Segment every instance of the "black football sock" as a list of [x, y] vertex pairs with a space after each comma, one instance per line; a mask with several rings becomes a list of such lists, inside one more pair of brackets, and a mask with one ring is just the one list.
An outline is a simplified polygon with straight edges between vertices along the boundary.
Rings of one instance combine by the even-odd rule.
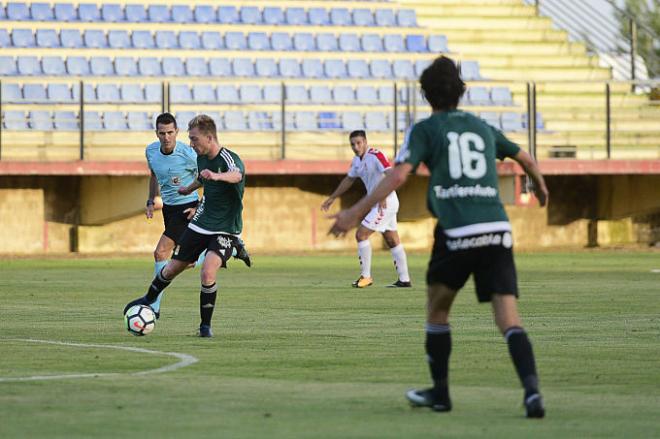
[[210, 326], [212, 317], [214, 311], [217, 294], [217, 283], [212, 284], [207, 286], [202, 285], [200, 293], [200, 308], [201, 324], [206, 326]]
[[164, 267], [163, 267], [153, 280], [147, 292], [146, 297], [150, 304], [157, 300], [159, 294], [171, 283], [171, 280], [166, 279], [162, 274]]
[[504, 336], [508, 344], [510, 354], [522, 385], [524, 387], [526, 396], [536, 393], [538, 393], [538, 379], [532, 346], [524, 329], [519, 327], [511, 327], [505, 331]]
[[434, 392], [439, 399], [444, 400], [449, 400], [448, 381], [448, 373], [449, 359], [452, 347], [450, 326], [447, 324], [434, 324], [426, 323], [426, 339], [425, 346], [430, 370], [434, 385]]

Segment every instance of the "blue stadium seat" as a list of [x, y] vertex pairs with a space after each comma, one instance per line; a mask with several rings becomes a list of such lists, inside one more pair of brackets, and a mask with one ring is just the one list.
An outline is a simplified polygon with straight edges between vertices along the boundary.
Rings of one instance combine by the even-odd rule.
[[403, 79], [415, 79], [416, 77], [414, 70], [413, 65], [409, 60], [398, 59], [393, 62], [393, 73], [396, 78]]
[[263, 21], [265, 24], [276, 25], [284, 24], [285, 21], [283, 9], [279, 7], [275, 7], [267, 6], [263, 10]]
[[115, 70], [117, 75], [122, 76], [138, 76], [138, 68], [135, 60], [131, 57], [115, 57]]
[[387, 78], [393, 78], [392, 67], [389, 61], [385, 60], [372, 60], [370, 64], [370, 68], [371, 76], [374, 78], [382, 79]]
[[432, 62], [432, 60], [417, 60], [415, 63], [415, 73], [417, 77], [420, 77], [422, 73]]
[[365, 127], [367, 131], [372, 132], [381, 132], [388, 131], [388, 117], [386, 113], [380, 112], [367, 112], [365, 115]]
[[29, 126], [32, 129], [42, 131], [49, 131], [53, 130], [53, 122], [51, 113], [49, 111], [39, 110], [33, 110], [28, 112]]
[[[280, 59], [279, 64], [279, 70], [280, 76], [288, 78], [300, 78], [302, 74], [301, 70], [301, 66], [297, 60], [293, 59]], [[302, 66], [304, 69], [305, 62], [314, 61], [320, 66], [320, 60], [303, 60], [303, 64]], [[309, 76], [305, 74], [306, 77], [316, 77], [314, 76]], [[322, 67], [321, 70], [322, 73]]]
[[58, 76], [66, 74], [66, 68], [64, 62], [62, 58], [57, 56], [43, 56], [41, 62], [42, 66], [42, 70], [45, 75]]
[[85, 22], [96, 22], [100, 21], [101, 17], [100, 12], [96, 4], [86, 3], [82, 3], [78, 5], [78, 10], [79, 20]]
[[189, 31], [181, 31], [179, 34], [179, 46], [183, 49], [191, 49], [196, 50], [201, 48], [201, 44], [199, 35], [197, 32]]
[[263, 32], [249, 32], [247, 39], [248, 47], [252, 50], [271, 50], [270, 44], [270, 40], [267, 34]]
[[482, 106], [486, 106], [491, 105], [489, 90], [485, 87], [479, 86], [472, 86], [467, 89], [467, 101], [471, 105]]
[[3, 122], [4, 128], [8, 130], [27, 130], [28, 128], [27, 122], [24, 111], [14, 110], [8, 111], [3, 111]]
[[139, 4], [127, 4], [125, 7], [126, 20], [130, 22], [136, 22], [143, 23], [148, 22], [147, 14], [146, 10], [144, 6]]
[[393, 35], [385, 35], [383, 38], [384, 47], [387, 52], [405, 52], [403, 36], [399, 35], [391, 34]]
[[406, 48], [408, 52], [427, 52], [427, 47], [425, 37], [421, 35], [410, 34], [406, 36]]
[[522, 117], [520, 113], [510, 112], [505, 112], [501, 114], [501, 127], [503, 131], [508, 132], [517, 132], [524, 131], [523, 121]]
[[255, 69], [257, 77], [274, 77], [278, 76], [278, 70], [277, 65], [274, 59], [268, 58], [259, 58], [255, 60]]
[[374, 18], [373, 13], [368, 9], [358, 8], [354, 9], [352, 13], [353, 23], [356, 26], [374, 26]]
[[212, 23], [216, 22], [216, 12], [212, 6], [208, 5], [197, 5], [194, 9], [194, 18], [197, 23]]
[[350, 12], [347, 8], [332, 8], [330, 11], [330, 23], [335, 26], [349, 26], [353, 25], [352, 18]]
[[66, 58], [66, 65], [68, 74], [72, 75], [81, 76], [89, 76], [90, 72], [88, 63], [85, 57], [77, 56], [71, 56]]
[[32, 3], [30, 6], [30, 13], [32, 20], [39, 21], [51, 21], [54, 19], [54, 15], [53, 11], [48, 3], [44, 3], [38, 2], [40, 3]]
[[183, 61], [180, 57], [164, 57], [162, 60], [163, 73], [167, 76], [181, 77], [186, 75], [186, 70]]
[[292, 49], [293, 45], [291, 36], [287, 33], [283, 32], [273, 32], [271, 35], [271, 46], [273, 50], [278, 51], [288, 51]]
[[55, 17], [56, 21], [70, 22], [78, 20], [78, 16], [77, 11], [72, 3], [55, 3], [54, 7]]
[[203, 58], [199, 57], [192, 57], [187, 59], [185, 63], [186, 69], [186, 74], [193, 76], [209, 76], [209, 71], [208, 66], [206, 62]]
[[335, 86], [333, 90], [333, 101], [337, 104], [355, 104], [355, 92], [351, 86], [339, 85], [341, 86]]
[[370, 76], [369, 67], [366, 61], [361, 59], [351, 59], [347, 61], [347, 67], [348, 77], [353, 78], [367, 78]]
[[55, 111], [53, 115], [54, 128], [58, 131], [79, 131], [79, 124], [78, 117], [76, 113], [72, 111]]
[[256, 111], [248, 111], [248, 126], [249, 130], [254, 131], [270, 131], [274, 129], [274, 125], [272, 120], [272, 116], [270, 112]]
[[103, 131], [103, 125], [101, 117], [98, 111], [85, 111], [83, 119], [84, 121], [83, 125], [86, 131]]
[[103, 4], [101, 7], [101, 16], [103, 22], [121, 22], [125, 21], [124, 11], [120, 4]]
[[232, 70], [234, 75], [241, 77], [251, 77], [255, 76], [254, 64], [250, 59], [246, 58], [234, 58], [232, 62]]
[[36, 46], [35, 41], [34, 35], [30, 29], [14, 29], [11, 33], [12, 43], [14, 47], [21, 48], [31, 48]]
[[110, 30], [107, 36], [108, 42], [108, 46], [112, 48], [116, 48], [121, 49], [126, 48], [130, 48], [132, 45], [130, 37], [127, 31], [123, 30]]
[[75, 29], [60, 29], [60, 36], [61, 46], [67, 48], [83, 48], [83, 43], [82, 36], [79, 30]]
[[311, 33], [304, 32], [300, 33], [295, 33], [293, 37], [293, 43], [295, 50], [300, 51], [316, 51], [316, 46], [314, 37]]
[[122, 102], [131, 103], [144, 103], [144, 95], [142, 89], [139, 84], [133, 83], [124, 83], [120, 85], [120, 96]]
[[326, 60], [324, 64], [324, 70], [326, 78], [334, 78], [332, 79], [340, 78], [344, 78], [347, 76], [346, 65], [342, 60], [334, 59], [332, 60]]
[[189, 86], [185, 84], [171, 84], [170, 87], [170, 91], [169, 93], [171, 103], [193, 103], [193, 100], [191, 90]]
[[333, 102], [331, 89], [326, 85], [311, 85], [309, 91], [311, 101], [316, 104], [328, 104]]
[[290, 25], [303, 25], [308, 23], [307, 19], [307, 15], [303, 7], [289, 7], [285, 9], [286, 23]]
[[149, 5], [147, 9], [147, 14], [149, 21], [155, 23], [170, 22], [171, 20], [170, 11], [166, 5]]
[[70, 88], [67, 84], [55, 83], [51, 83], [47, 85], [47, 92], [48, 100], [53, 103], [72, 103], [73, 100]]
[[304, 104], [309, 103], [309, 95], [307, 90], [304, 85], [286, 85], [286, 100], [291, 103], [298, 104]]
[[239, 14], [237, 8], [234, 6], [219, 6], [217, 13], [217, 21], [223, 24], [235, 24], [239, 23]]
[[[177, 125], [182, 129], [186, 129], [190, 120], [191, 120], [197, 115], [193, 112], [187, 111], [181, 111], [176, 113], [175, 117], [177, 121]], [[217, 120], [216, 123], [217, 125]]]
[[21, 88], [18, 83], [10, 83], [2, 82], [0, 89], [2, 93], [2, 101], [6, 103], [19, 103], [23, 101], [23, 96]]
[[114, 66], [112, 60], [108, 57], [103, 56], [99, 57], [94, 56], [90, 58], [90, 70], [92, 75], [97, 76], [110, 76], [115, 75], [115, 71]]
[[255, 6], [244, 6], [240, 8], [239, 16], [241, 23], [246, 24], [257, 24], [261, 23], [261, 14], [259, 8]]
[[[272, 118], [273, 126], [275, 130], [281, 130], [282, 126], [282, 113], [278, 111], [272, 112]], [[295, 130], [294, 123], [294, 118], [292, 113], [288, 113], [284, 115], [285, 119], [285, 126], [286, 130], [291, 131]]]
[[227, 84], [222, 84], [217, 86], [217, 90], [216, 92], [218, 101], [222, 103], [226, 103], [235, 104], [240, 103], [240, 99], [237, 88], [235, 86]]
[[376, 9], [374, 14], [375, 18], [375, 22], [377, 26], [384, 27], [391, 27], [396, 26], [396, 21], [393, 9]]
[[60, 45], [59, 37], [57, 33], [54, 29], [37, 29], [36, 34], [36, 43], [37, 47], [46, 48], [50, 48], [59, 47]]
[[194, 84], [192, 87], [192, 94], [193, 102], [198, 103], [215, 103], [217, 99], [216, 96], [215, 90], [212, 85], [208, 84]]
[[381, 52], [384, 50], [383, 45], [383, 41], [380, 35], [376, 34], [363, 34], [361, 40], [361, 47], [363, 51], [368, 52]]
[[479, 65], [477, 61], [471, 61], [462, 61], [460, 64], [461, 77], [467, 81], [475, 80], [479, 80], [483, 79], [480, 73]]
[[162, 76], [163, 74], [160, 61], [154, 57], [140, 57], [138, 60], [138, 70], [141, 76]]
[[[89, 103], [94, 103], [98, 102], [96, 91], [95, 87], [89, 83], [83, 83], [83, 96], [84, 102]], [[80, 87], [75, 85], [72, 89], [72, 94], [75, 101], [79, 102], [81, 98], [80, 95]]]
[[6, 15], [5, 8], [1, 6], [0, 7], [0, 20], [4, 20], [6, 19]]
[[112, 131], [123, 131], [128, 129], [127, 121], [123, 112], [119, 111], [105, 111], [103, 117], [103, 123], [105, 130]]
[[309, 24], [316, 26], [324, 26], [330, 24], [330, 19], [328, 10], [324, 8], [312, 7], [314, 8], [309, 8], [308, 13], [308, 20]]
[[156, 31], [155, 36], [155, 42], [156, 46], [160, 49], [171, 49], [178, 48], [178, 40], [176, 34], [172, 31]]
[[219, 32], [215, 31], [204, 31], [201, 35], [201, 44], [204, 49], [211, 50], [218, 50], [224, 48], [224, 42], [222, 36]]
[[211, 58], [208, 63], [211, 76], [222, 77], [226, 77], [231, 76], [231, 66], [230, 61], [226, 58]]
[[282, 87], [279, 85], [268, 84], [263, 87], [263, 101], [266, 103], [280, 103], [282, 98]]
[[83, 36], [84, 46], [88, 48], [105, 48], [108, 46], [105, 34], [102, 30], [85, 30]]
[[394, 97], [394, 87], [390, 85], [386, 85], [378, 87], [378, 99], [381, 104], [393, 105]]
[[224, 125], [226, 130], [231, 131], [246, 131], [248, 128], [246, 119], [244, 113], [241, 111], [235, 111], [226, 111], [224, 114]]
[[184, 24], [193, 22], [193, 12], [190, 6], [184, 5], [178, 4], [180, 5], [172, 5], [171, 9], [171, 13], [172, 21], [178, 23], [184, 23]]
[[232, 31], [225, 34], [225, 45], [228, 50], [243, 50], [247, 49], [247, 42], [245, 34], [241, 32]]
[[447, 37], [444, 35], [432, 35], [428, 37], [427, 46], [428, 44], [428, 51], [435, 53], [448, 53], [449, 51], [447, 41]]
[[358, 112], [352, 111], [342, 112], [341, 115], [343, 129], [347, 131], [351, 131], [360, 129], [364, 129], [364, 124], [362, 114]]
[[498, 129], [501, 129], [500, 118], [498, 113], [494, 112], [481, 112], [479, 115], [480, 118], [490, 125]]
[[509, 106], [513, 105], [513, 101], [511, 91], [508, 87], [494, 87], [490, 89], [491, 100], [494, 105]]
[[360, 40], [357, 34], [353, 33], [341, 33], [339, 36], [339, 50], [346, 52], [353, 52], [360, 51], [361, 47]]
[[[159, 83], [149, 83], [144, 85], [144, 101], [147, 103], [160, 103], [162, 99], [162, 85]], [[164, 64], [165, 59], [162, 63]]]
[[47, 97], [46, 88], [41, 84], [36, 84], [28, 83], [23, 85], [23, 101], [31, 103], [42, 103], [47, 102]]
[[317, 33], [316, 36], [316, 46], [319, 51], [338, 51], [339, 49], [337, 38], [334, 34], [326, 33]]
[[128, 112], [127, 115], [128, 129], [132, 131], [152, 131], [153, 127], [150, 116], [145, 112]]
[[357, 102], [361, 104], [375, 105], [380, 103], [378, 93], [375, 87], [371, 86], [358, 86], [355, 93]]
[[406, 27], [413, 27], [417, 26], [417, 23], [415, 10], [409, 9], [400, 9], [397, 14], [397, 22], [399, 26]]
[[321, 78], [324, 76], [324, 72], [323, 65], [320, 60], [316, 59], [302, 59], [302, 73], [305, 78]]
[[335, 112], [329, 112], [326, 111], [318, 113], [318, 128], [323, 130], [336, 129], [342, 129], [341, 120], [339, 117], [339, 114]]
[[11, 40], [8, 32], [7, 29], [0, 29], [0, 47], [10, 47], [11, 45]]
[[303, 131], [314, 131], [318, 130], [318, 123], [317, 118], [315, 113], [310, 111], [298, 111], [294, 113], [294, 126], [296, 130]]
[[151, 49], [155, 48], [154, 38], [150, 31], [142, 30], [137, 30], [132, 32], [131, 37], [132, 44], [134, 48], [147, 49]]
[[249, 104], [261, 103], [262, 99], [263, 99], [262, 94], [261, 87], [257, 85], [249, 84], [243, 84], [239, 86], [239, 94], [241, 103], [251, 103]]
[[19, 74], [24, 75], [32, 76], [33, 75], [41, 75], [42, 71], [40, 63], [36, 56], [18, 56], [17, 61], [17, 69]]
[[28, 5], [24, 3], [16, 3], [12, 2], [7, 4], [6, 8], [7, 14], [7, 18], [12, 21], [28, 21], [31, 19], [30, 12]]
[[98, 84], [96, 89], [97, 93], [97, 98], [100, 103], [116, 103], [121, 102], [121, 98], [119, 89], [116, 84], [111, 84], [101, 83], [103, 84]]

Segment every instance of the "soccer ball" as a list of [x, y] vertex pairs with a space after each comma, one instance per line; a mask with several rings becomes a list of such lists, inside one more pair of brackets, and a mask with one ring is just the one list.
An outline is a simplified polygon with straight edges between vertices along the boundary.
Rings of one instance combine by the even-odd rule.
[[124, 317], [126, 329], [132, 334], [136, 336], [143, 336], [152, 332], [155, 326], [155, 316], [151, 307], [144, 305], [135, 305], [128, 309]]

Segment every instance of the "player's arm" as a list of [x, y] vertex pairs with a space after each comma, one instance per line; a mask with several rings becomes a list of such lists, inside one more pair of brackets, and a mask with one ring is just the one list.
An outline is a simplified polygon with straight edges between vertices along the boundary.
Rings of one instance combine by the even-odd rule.
[[537, 164], [530, 154], [521, 149], [517, 154], [512, 157], [524, 170], [529, 177], [534, 181], [534, 190], [535, 194], [538, 199], [541, 206], [545, 206], [548, 201], [549, 193], [543, 177]]
[[351, 188], [354, 183], [356, 179], [347, 175], [342, 180], [337, 187], [333, 193], [322, 203], [321, 208], [323, 211], [327, 211], [336, 199], [346, 192], [347, 190]]
[[231, 169], [226, 172], [221, 172], [217, 173], [209, 170], [210, 169], [205, 169], [200, 172], [200, 177], [207, 180], [216, 181], [220, 181], [233, 184], [238, 183], [242, 180], [243, 176], [242, 172], [238, 169]]
[[178, 188], [177, 192], [182, 195], [186, 195], [190, 194], [195, 191], [201, 187], [202, 187], [202, 183], [198, 180], [196, 178], [190, 185], [183, 187]]
[[358, 223], [371, 208], [405, 183], [409, 175], [414, 168], [412, 164], [404, 162], [396, 165], [379, 183], [370, 194], [368, 194], [350, 208], [342, 211], [332, 216], [330, 216], [336, 220], [329, 232], [337, 236], [345, 235], [347, 231], [356, 226]]
[[154, 198], [158, 195], [159, 191], [159, 187], [158, 182], [156, 176], [152, 170], [150, 174], [149, 189], [149, 195], [146, 204], [146, 209], [145, 213], [147, 218], [149, 219], [153, 218], [154, 206]]

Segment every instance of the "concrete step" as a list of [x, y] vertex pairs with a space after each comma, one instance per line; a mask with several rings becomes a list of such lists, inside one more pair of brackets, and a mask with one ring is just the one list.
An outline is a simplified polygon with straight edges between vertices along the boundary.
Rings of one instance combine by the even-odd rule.
[[458, 38], [452, 38], [449, 42], [449, 49], [453, 52], [458, 52], [465, 56], [472, 56], [476, 57], [487, 53], [492, 55], [539, 56], [564, 56], [568, 55], [577, 56], [586, 56], [586, 49], [584, 45], [579, 43], [563, 42], [539, 42], [517, 41], [504, 44], [499, 42], [487, 41], [480, 41], [476, 42], [459, 40]]
[[434, 6], [461, 6], [465, 5], [482, 6], [491, 6], [495, 5], [512, 6], [519, 6], [522, 4], [522, 0], [397, 0], [397, 3], [403, 7], [412, 8]]
[[469, 14], [462, 16], [428, 17], [422, 16], [418, 16], [418, 23], [422, 26], [438, 29], [446, 30], [453, 29], [464, 29], [488, 31], [500, 30], [513, 31], [517, 30], [521, 31], [530, 30], [552, 30], [552, 22], [550, 18], [544, 17], [498, 17], [476, 16]]
[[[604, 115], [602, 120], [558, 120], [546, 119], [545, 124], [545, 129], [551, 131], [589, 132], [606, 130]], [[654, 134], [660, 140], [660, 129], [656, 121], [640, 119], [632, 120], [618, 120], [614, 119], [611, 123], [610, 127], [613, 132], [634, 132]]]
[[611, 74], [609, 69], [601, 68], [575, 67], [576, 68], [564, 67], [553, 68], [551, 67], [520, 67], [515, 69], [499, 67], [498, 68], [492, 67], [482, 66], [481, 73], [484, 78], [494, 80], [511, 81], [554, 81], [569, 78], [576, 81], [597, 80], [603, 81], [611, 79]]
[[420, 5], [415, 8], [417, 12], [418, 19], [427, 19], [442, 18], [450, 16], [462, 16], [473, 15], [477, 19], [483, 17], [536, 17], [535, 9], [522, 3], [507, 5], [484, 4], [480, 5], [460, 4], [446, 4], [441, 3], [432, 5]]
[[450, 49], [453, 41], [468, 43], [489, 43], [498, 42], [504, 45], [517, 42], [524, 43], [543, 43], [554, 42], [563, 44], [567, 43], [568, 39], [567, 34], [563, 31], [552, 29], [539, 29], [517, 30], [498, 29], [496, 30], [463, 28], [465, 29], [453, 29], [433, 27], [429, 31], [434, 34], [443, 34], [447, 36]]

